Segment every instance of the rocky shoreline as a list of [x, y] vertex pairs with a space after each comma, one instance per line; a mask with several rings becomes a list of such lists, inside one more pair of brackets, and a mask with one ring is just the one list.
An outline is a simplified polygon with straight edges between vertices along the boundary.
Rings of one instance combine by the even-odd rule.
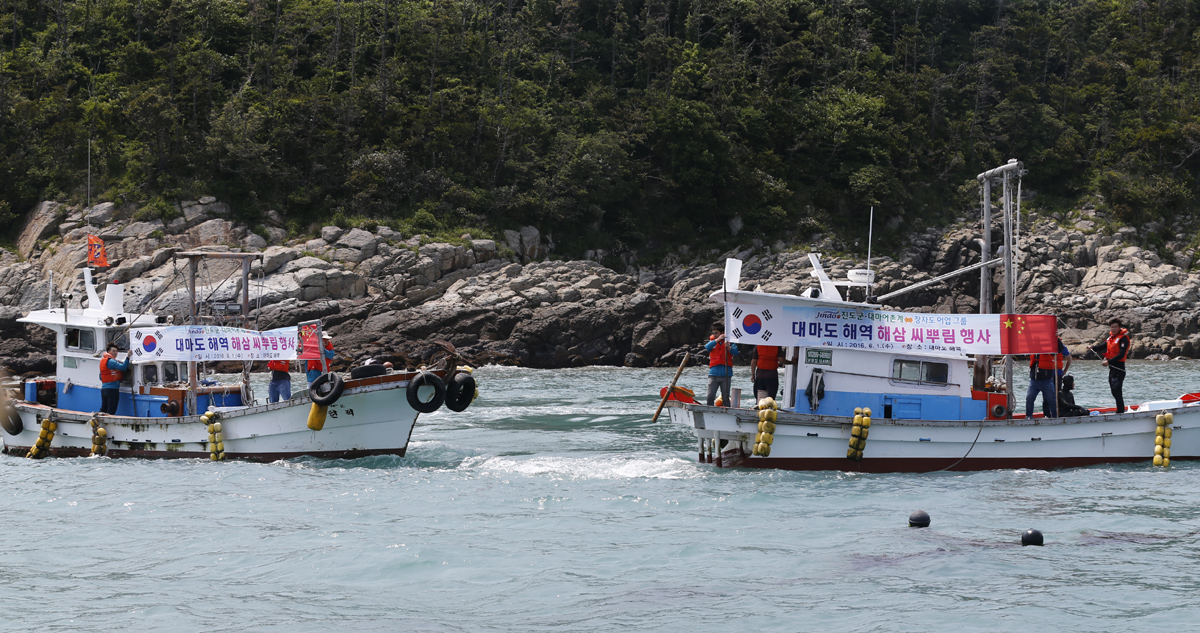
[[[840, 255], [837, 241], [819, 236], [809, 245], [748, 243], [743, 250], [711, 255], [706, 262], [682, 263], [686, 248], [661, 266], [615, 271], [592, 261], [556, 261], [551, 244], [533, 227], [506, 232], [503, 243], [465, 235], [454, 243], [442, 243], [380, 227], [373, 231], [327, 226], [316, 236], [290, 240], [280, 216], [272, 212], [256, 231], [234, 220], [229, 206], [212, 198], [180, 203], [172, 220], [137, 220], [135, 210], [106, 203], [82, 210], [48, 200], [29, 212], [14, 251], [0, 250], [0, 363], [14, 374], [53, 373], [53, 340], [45, 329], [16, 322], [24, 313], [46, 307], [52, 274], [56, 293], [69, 293], [71, 307], [80, 307], [88, 233], [104, 237], [111, 268], [96, 277], [126, 283], [126, 310], [180, 314], [186, 296], [174, 254], [181, 250], [263, 252], [252, 273], [253, 320], [262, 330], [320, 317], [335, 337], [341, 367], [370, 358], [411, 367], [431, 361], [448, 341], [473, 362], [556, 368], [590, 365], [676, 366], [686, 352], [699, 353], [710, 323], [722, 317], [720, 306], [706, 300], [720, 285], [725, 257], [743, 259], [742, 288], [796, 294], [814, 285], [808, 251], [821, 253], [826, 270], [836, 280], [865, 262]], [[1135, 243], [1143, 233], [1130, 228], [1108, 229], [1108, 220], [1094, 210], [1082, 210], [1068, 218], [1033, 218], [1023, 230], [1019, 252], [1018, 311], [1059, 314], [1063, 338], [1077, 355], [1104, 336], [1108, 319], [1120, 316], [1132, 331], [1134, 358], [1200, 357], [1200, 275], [1189, 271], [1196, 254], [1182, 225], [1149, 227], [1149, 234], [1171, 236], [1156, 250]], [[979, 261], [978, 225], [963, 224], [912, 235], [896, 258], [878, 256], [871, 264], [879, 277], [873, 293], [878, 296]], [[927, 312], [977, 312], [979, 275], [970, 273], [899, 297], [888, 307]], [[229, 260], [211, 260], [200, 272], [200, 294], [212, 302], [237, 301], [242, 288]]]

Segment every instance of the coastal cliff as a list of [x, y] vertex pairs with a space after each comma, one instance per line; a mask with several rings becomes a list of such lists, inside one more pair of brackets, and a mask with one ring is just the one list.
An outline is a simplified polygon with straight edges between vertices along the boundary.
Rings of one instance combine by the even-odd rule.
[[[689, 258], [684, 247], [660, 265], [613, 270], [593, 261], [558, 261], [550, 243], [533, 227], [506, 232], [503, 242], [466, 236], [447, 244], [381, 227], [371, 230], [325, 226], [314, 236], [290, 239], [278, 214], [268, 213], [268, 224], [253, 229], [234, 220], [228, 205], [210, 198], [180, 203], [172, 220], [135, 220], [134, 210], [106, 203], [84, 210], [44, 201], [28, 214], [15, 251], [0, 252], [0, 359], [15, 374], [53, 372], [53, 341], [45, 329], [16, 322], [23, 314], [47, 305], [52, 275], [55, 301], [80, 308], [88, 233], [104, 238], [111, 268], [97, 275], [100, 280], [125, 283], [126, 311], [181, 314], [186, 304], [181, 269], [172, 256], [180, 250], [261, 251], [264, 258], [252, 268], [252, 326], [268, 329], [320, 317], [334, 335], [342, 366], [370, 358], [413, 367], [428, 361], [441, 349], [435, 341], [448, 341], [473, 362], [556, 368], [588, 365], [662, 366], [678, 364], [686, 352], [699, 353], [710, 323], [722, 317], [721, 307], [707, 298], [720, 287], [725, 257], [743, 259], [742, 288], [796, 294], [814, 285], [808, 252], [819, 253], [832, 279], [866, 263], [845, 255], [838, 240], [821, 236], [806, 244], [747, 244], [744, 249]], [[1064, 217], [1030, 218], [1018, 244], [1018, 311], [1059, 314], [1062, 337], [1077, 355], [1104, 336], [1108, 319], [1120, 316], [1134, 334], [1134, 358], [1200, 356], [1200, 275], [1189, 271], [1196, 252], [1184, 227], [1113, 228], [1102, 214], [1086, 209]], [[978, 222], [910, 234], [899, 254], [874, 258], [876, 297], [979, 261]], [[886, 307], [927, 312], [977, 312], [980, 276], [970, 273], [895, 298]], [[242, 289], [232, 261], [210, 260], [200, 271], [198, 294], [212, 302], [237, 301]], [[1157, 236], [1158, 248], [1145, 244], [1147, 235]], [[995, 306], [1004, 306], [997, 282]]]

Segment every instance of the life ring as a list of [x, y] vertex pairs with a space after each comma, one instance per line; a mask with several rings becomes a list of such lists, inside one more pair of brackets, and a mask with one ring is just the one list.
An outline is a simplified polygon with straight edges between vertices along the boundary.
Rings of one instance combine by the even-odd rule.
[[1008, 416], [1008, 410], [1006, 406], [1002, 404], [996, 404], [991, 408], [992, 417], [998, 419], [1006, 419]]
[[0, 425], [7, 434], [15, 436], [20, 434], [23, 430], [23, 424], [19, 414], [10, 407], [6, 406], [0, 414]]
[[381, 364], [371, 364], [352, 368], [350, 372], [351, 379], [357, 379], [373, 377], [384, 375], [387, 373], [387, 369]]
[[[413, 409], [421, 413], [431, 413], [439, 408], [445, 402], [447, 387], [440, 377], [428, 371], [424, 371], [410, 381], [406, 391], [407, 401]], [[431, 386], [434, 390], [433, 397], [427, 401], [421, 401], [418, 391], [423, 386]]]
[[338, 374], [330, 372], [319, 375], [310, 386], [310, 398], [314, 404], [321, 406], [330, 406], [337, 402], [344, 390], [345, 386], [344, 382]]
[[476, 392], [476, 381], [472, 375], [464, 372], [455, 375], [447, 386], [445, 398], [445, 405], [450, 411], [459, 412], [466, 410], [473, 400]]

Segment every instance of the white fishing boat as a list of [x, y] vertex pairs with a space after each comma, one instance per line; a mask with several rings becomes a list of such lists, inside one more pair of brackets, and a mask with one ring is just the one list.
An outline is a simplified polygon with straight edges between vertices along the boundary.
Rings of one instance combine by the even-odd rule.
[[[1012, 355], [1057, 352], [1055, 316], [1013, 314], [1014, 219], [1012, 185], [1022, 172], [1021, 163], [1012, 162], [978, 176], [984, 188], [983, 226], [990, 227], [990, 188], [994, 178], [1004, 181], [1005, 245], [1002, 258], [991, 259], [990, 231], [983, 231], [983, 256], [978, 264], [885, 296], [851, 303], [840, 292], [861, 286], [867, 298], [873, 280], [869, 269], [850, 272], [850, 281], [835, 282], [826, 275], [817, 256], [810, 255], [819, 287], [798, 296], [739, 290], [740, 261], [727, 260], [724, 287], [710, 298], [725, 305], [726, 338], [737, 345], [779, 345], [794, 364], [786, 365], [781, 377], [782, 401], [760, 409], [751, 397], [744, 407], [704, 406], [672, 386], [664, 391], [671, 420], [692, 430], [699, 443], [700, 460], [721, 466], [874, 472], [914, 472], [1024, 468], [1044, 469], [1124, 462], [1169, 465], [1172, 459], [1200, 459], [1200, 394], [1186, 394], [1175, 400], [1142, 403], [1120, 414], [1113, 409], [1089, 411], [1090, 415], [1053, 418], [1013, 413]], [[879, 304], [888, 297], [976, 269], [981, 270], [981, 315], [885, 312]], [[990, 314], [990, 268], [1003, 264], [1006, 310], [1001, 314]], [[993, 359], [1003, 359], [1003, 375], [995, 375]]]
[[[70, 295], [62, 296], [59, 305], [32, 312], [20, 321], [53, 329], [57, 342], [57, 373], [53, 379], [24, 381], [20, 389], [23, 399], [9, 398], [0, 414], [4, 453], [29, 457], [102, 455], [118, 457], [234, 459], [269, 461], [300, 456], [354, 458], [372, 455], [404, 455], [418, 415], [445, 406], [457, 412], [465, 409], [477, 393], [469, 367], [455, 367], [453, 354], [443, 370], [394, 371], [376, 363], [355, 367], [345, 376], [328, 371], [324, 354], [317, 352], [322, 331], [319, 320], [264, 332], [217, 324], [249, 325], [249, 262], [259, 254], [188, 252], [175, 256], [187, 260], [189, 311], [176, 326], [174, 316], [129, 313], [124, 310], [124, 287], [117, 283], [107, 284], [102, 302], [88, 270], [83, 271], [89, 306], [69, 309]], [[254, 360], [302, 360], [319, 357], [325, 370], [310, 390], [303, 390], [283, 402], [267, 403], [255, 399], [249, 383], [249, 367]], [[197, 298], [196, 263], [205, 258], [240, 258], [243, 275], [241, 301], [213, 305]], [[97, 413], [101, 408], [100, 355], [111, 341], [131, 357], [131, 370], [124, 374], [116, 415]], [[238, 384], [217, 384], [202, 375], [202, 365], [219, 361], [242, 361], [243, 373]]]

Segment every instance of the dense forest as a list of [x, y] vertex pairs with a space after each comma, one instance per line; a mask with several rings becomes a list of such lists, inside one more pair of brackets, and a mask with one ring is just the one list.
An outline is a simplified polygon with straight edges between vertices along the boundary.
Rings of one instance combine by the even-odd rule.
[[1178, 213], [1200, 195], [1200, 4], [1179, 0], [1028, 1], [904, 0], [0, 0], [0, 220], [7, 225], [41, 198], [84, 201], [91, 143], [92, 199], [138, 203], [143, 215], [171, 215], [174, 201], [209, 194], [228, 200], [249, 221], [268, 208], [279, 209], [300, 231], [314, 222], [385, 223], [430, 232], [475, 227], [485, 232], [531, 224], [552, 235], [564, 255], [588, 248], [651, 253], [683, 242], [717, 244], [730, 236], [800, 236], [820, 230], [862, 233], [870, 206], [908, 224], [941, 220], [975, 200], [974, 174], [1016, 156], [1027, 162], [1038, 205], [1066, 208], [1091, 199], [1128, 224]]

